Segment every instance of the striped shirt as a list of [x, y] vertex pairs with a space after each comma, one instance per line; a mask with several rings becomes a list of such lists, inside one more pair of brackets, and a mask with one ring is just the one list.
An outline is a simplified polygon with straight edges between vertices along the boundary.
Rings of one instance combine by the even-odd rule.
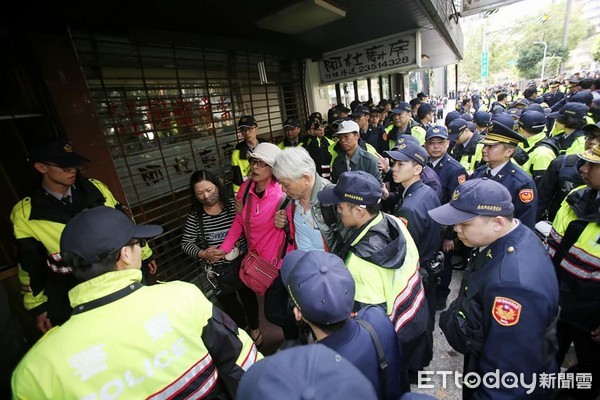
[[[203, 250], [211, 246], [217, 246], [221, 244], [226, 236], [233, 222], [235, 215], [234, 203], [232, 199], [218, 215], [210, 215], [204, 212], [200, 215], [196, 210], [192, 210], [187, 217], [182, 238], [181, 247], [184, 253], [197, 260], [198, 253]], [[247, 247], [245, 238], [242, 236], [238, 244], [241, 249], [245, 251]], [[225, 262], [223, 259], [210, 265], [214, 268], [221, 267]], [[205, 259], [198, 259], [203, 266], [208, 266]], [[199, 218], [202, 218], [202, 222], [203, 230], [201, 227]]]

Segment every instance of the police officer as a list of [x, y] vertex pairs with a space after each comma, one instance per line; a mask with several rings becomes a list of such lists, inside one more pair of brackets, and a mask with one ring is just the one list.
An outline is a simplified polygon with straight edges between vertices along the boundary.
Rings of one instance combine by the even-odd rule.
[[[318, 193], [319, 201], [326, 204], [336, 204], [341, 222], [349, 230], [341, 242], [345, 244], [336, 254], [344, 260], [356, 283], [355, 310], [370, 305], [378, 305], [385, 309], [395, 328], [403, 351], [405, 377], [411, 371], [415, 373], [427, 365], [432, 358], [432, 343], [426, 334], [428, 327], [429, 313], [418, 269], [418, 251], [414, 242], [404, 224], [397, 218], [379, 211], [382, 192], [379, 182], [371, 175], [361, 171], [350, 171], [342, 174], [338, 183], [334, 188], [324, 190]], [[406, 385], [409, 379], [405, 379], [402, 384]]]
[[147, 398], [155, 396], [202, 397], [217, 397], [220, 393], [234, 395], [242, 374], [260, 357], [252, 340], [225, 314], [212, 305], [194, 284], [176, 281], [150, 286], [141, 285], [141, 247], [147, 239], [162, 233], [159, 225], [135, 225], [121, 212], [109, 207], [100, 206], [81, 212], [67, 223], [60, 240], [60, 247], [64, 260], [80, 283], [68, 292], [74, 308], [73, 315], [67, 322], [51, 331], [28, 352], [14, 371], [12, 382], [13, 394], [16, 399], [39, 399], [96, 398], [120, 396], [124, 398]]
[[[456, 350], [464, 354], [464, 373], [477, 373], [481, 379], [488, 373], [511, 373], [518, 377], [521, 373], [528, 382], [541, 373], [556, 373], [556, 364], [554, 360], [556, 339], [555, 332], [558, 313], [558, 286], [556, 276], [546, 250], [535, 233], [513, 218], [514, 207], [509, 191], [499, 183], [489, 179], [473, 179], [457, 188], [450, 203], [428, 212], [439, 224], [452, 225], [465, 245], [479, 250], [468, 263], [458, 298], [440, 316], [440, 326], [450, 345]], [[550, 396], [538, 385], [530, 395], [520, 383], [500, 378], [497, 386], [481, 384], [473, 390], [463, 385], [463, 399], [514, 399], [521, 398], [546, 399]]]
[[[84, 177], [79, 173], [79, 167], [89, 161], [75, 152], [70, 143], [62, 138], [34, 145], [30, 152], [30, 161], [34, 169], [42, 176], [41, 184], [31, 195], [18, 202], [13, 208], [10, 216], [13, 226], [19, 264], [19, 275], [25, 308], [36, 318], [36, 327], [44, 333], [53, 327], [64, 322], [70, 317], [71, 309], [67, 293], [78, 282], [62, 260], [59, 245], [60, 235], [66, 223], [82, 210], [103, 205], [116, 208], [124, 212], [122, 207], [105, 184], [97, 180]], [[153, 275], [157, 269], [149, 246], [144, 246], [144, 267]]]
[[[384, 176], [384, 181], [385, 189], [388, 193], [388, 198], [382, 201], [382, 211], [393, 213], [396, 205], [398, 203], [400, 196], [399, 192], [404, 190], [401, 185], [394, 182], [390, 165], [390, 157], [379, 157], [379, 166]], [[433, 189], [433, 190], [440, 201], [442, 197], [442, 186], [438, 175], [433, 169], [427, 165], [424, 165], [420, 176], [423, 183]], [[403, 145], [410, 143], [419, 145], [418, 140], [412, 136], [408, 135], [401, 135], [397, 141], [397, 147], [392, 148], [392, 151]]]
[[546, 103], [551, 109], [553, 106], [564, 98], [564, 93], [559, 90], [560, 83], [558, 81], [554, 81], [549, 84], [550, 91], [543, 94], [542, 98], [542, 102]]
[[487, 133], [487, 129], [489, 124], [491, 120], [491, 113], [483, 111], [476, 111], [473, 116], [473, 121], [476, 126], [476, 133], [484, 137]]
[[369, 109], [370, 114], [369, 117], [369, 125], [367, 130], [365, 134], [365, 141], [371, 145], [376, 146], [378, 138], [383, 134], [383, 120], [381, 116], [383, 111], [379, 106], [371, 106]]
[[[377, 393], [379, 399], [398, 399], [401, 394], [401, 384], [400, 380], [401, 362], [400, 350], [394, 327], [382, 307], [373, 306], [362, 309], [354, 319], [350, 318], [354, 305], [355, 284], [352, 276], [342, 261], [338, 256], [320, 251], [308, 251], [296, 250], [285, 256], [281, 270], [282, 279], [294, 304], [294, 313], [297, 321], [304, 321], [309, 327], [316, 341], [332, 349], [356, 366], [369, 380]], [[378, 347], [374, 342], [378, 342], [383, 360], [378, 357]], [[384, 371], [379, 367], [382, 360], [387, 366]], [[365, 322], [370, 326], [364, 327]]]
[[581, 153], [584, 149], [584, 132], [580, 129], [585, 123], [585, 118], [589, 109], [585, 104], [574, 102], [567, 102], [559, 111], [548, 114], [548, 118], [557, 118], [551, 134], [555, 141], [561, 154], [576, 154]]
[[299, 120], [296, 118], [291, 117], [286, 119], [283, 126], [285, 136], [284, 140], [278, 143], [278, 147], [282, 150], [287, 147], [291, 147], [302, 146], [303, 144], [300, 138], [300, 134], [301, 130]]
[[[440, 126], [433, 126], [428, 129], [426, 136], [425, 148], [430, 158], [428, 163], [438, 175], [442, 184], [442, 193], [441, 204], [447, 203], [450, 199], [453, 192], [458, 185], [464, 183], [467, 178], [467, 173], [464, 167], [451, 156], [447, 153], [449, 146], [449, 137], [446, 127]], [[450, 228], [443, 227], [442, 249], [445, 254], [445, 266], [438, 284], [436, 297], [437, 309], [444, 309], [446, 304], [446, 299], [450, 292], [449, 286], [451, 281], [452, 271], [452, 257], [454, 253], [456, 236]]]
[[413, 135], [418, 139], [420, 144], [424, 143], [425, 138], [421, 130], [415, 129], [417, 126], [415, 122], [411, 120], [411, 106], [407, 103], [402, 101], [397, 103], [397, 107], [391, 110], [392, 116], [392, 124], [383, 129], [385, 130], [379, 138], [375, 147], [378, 153], [383, 154], [383, 152], [391, 149], [396, 146], [397, 139], [401, 135]]
[[329, 179], [331, 174], [331, 163], [333, 155], [330, 151], [331, 146], [335, 146], [335, 142], [331, 139], [325, 136], [325, 121], [315, 116], [308, 118], [307, 124], [307, 128], [309, 135], [303, 146], [308, 152], [315, 163], [317, 173], [324, 178]]
[[435, 297], [437, 282], [440, 276], [443, 266], [441, 251], [442, 240], [440, 226], [428, 216], [427, 211], [437, 207], [441, 204], [439, 198], [433, 190], [422, 182], [421, 175], [428, 158], [426, 151], [417, 143], [408, 142], [390, 151], [384, 153], [390, 160], [393, 181], [402, 186], [402, 193], [393, 213], [404, 222], [419, 251], [421, 274], [423, 278], [423, 283], [431, 314], [431, 324], [428, 334], [432, 334], [434, 327], [436, 303]]
[[473, 124], [469, 127], [469, 123], [460, 118], [451, 122], [448, 127], [449, 139], [454, 141], [455, 144], [451, 151], [452, 157], [460, 163], [466, 170], [469, 175], [481, 164], [483, 144], [479, 142], [484, 138], [478, 133], [477, 133]]
[[487, 177], [500, 183], [507, 188], [512, 197], [514, 205], [514, 216], [520, 220], [524, 225], [533, 229], [536, 221], [537, 203], [537, 190], [532, 178], [510, 160], [515, 153], [518, 143], [526, 141], [523, 137], [510, 128], [496, 121], [492, 121], [488, 135], [482, 142], [484, 146], [483, 151], [483, 160], [488, 165], [483, 165], [474, 171], [471, 178], [478, 178]]
[[[562, 155], [558, 157], [551, 162], [538, 187], [539, 197], [537, 220], [546, 220], [553, 221], [557, 211], [565, 197], [575, 188], [583, 184], [578, 167], [580, 157], [576, 154], [569, 155]], [[585, 150], [589, 150], [595, 145], [600, 143], [600, 124], [588, 124], [581, 129], [585, 132]]]
[[360, 104], [355, 107], [350, 115], [351, 119], [359, 125], [359, 131], [361, 139], [366, 142], [369, 142], [368, 137], [369, 122], [370, 112], [369, 108], [364, 105]]
[[248, 153], [252, 153], [256, 146], [265, 140], [257, 138], [258, 129], [258, 125], [253, 116], [245, 116], [239, 119], [237, 130], [242, 136], [244, 140], [236, 145], [231, 157], [232, 182], [234, 195], [236, 195], [241, 185], [248, 177], [251, 171], [251, 167], [248, 160]]
[[518, 144], [529, 157], [522, 166], [524, 171], [533, 178], [534, 182], [538, 185], [550, 163], [558, 156], [559, 151], [553, 139], [547, 138], [545, 131], [546, 121], [545, 115], [541, 112], [528, 110], [523, 113], [519, 119], [519, 132], [527, 140]]
[[581, 175], [586, 186], [575, 189], [566, 198], [553, 221], [551, 233], [548, 239], [549, 251], [558, 275], [560, 286], [560, 298], [561, 314], [558, 326], [559, 350], [557, 360], [560, 366], [572, 342], [577, 356], [577, 373], [592, 373], [592, 390], [579, 390], [575, 397], [579, 399], [594, 399], [599, 395], [600, 365], [598, 361], [600, 357], [600, 284], [597, 278], [600, 264], [600, 199], [598, 195], [600, 188], [600, 143], [579, 155], [583, 164], [580, 168]]

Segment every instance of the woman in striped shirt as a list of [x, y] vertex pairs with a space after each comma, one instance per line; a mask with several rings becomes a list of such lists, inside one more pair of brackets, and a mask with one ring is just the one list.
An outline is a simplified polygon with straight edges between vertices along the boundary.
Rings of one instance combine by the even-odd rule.
[[226, 313], [241, 327], [248, 330], [250, 335], [258, 347], [263, 341], [259, 330], [258, 309], [256, 294], [243, 284], [239, 278], [239, 266], [247, 247], [245, 237], [241, 236], [233, 250], [227, 255], [219, 248], [231, 226], [235, 215], [234, 199], [209, 171], [201, 170], [192, 174], [190, 181], [190, 190], [192, 201], [192, 208], [187, 218], [181, 244], [182, 250], [191, 257], [198, 260], [201, 268], [201, 273], [206, 273], [208, 280], [213, 286], [215, 295]]

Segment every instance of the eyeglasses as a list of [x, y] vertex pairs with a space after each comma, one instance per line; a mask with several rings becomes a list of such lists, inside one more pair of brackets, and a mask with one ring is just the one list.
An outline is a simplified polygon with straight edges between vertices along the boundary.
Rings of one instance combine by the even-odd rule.
[[140, 247], [145, 247], [148, 241], [145, 239], [137, 238], [139, 239], [132, 239], [130, 242], [130, 246], [135, 246], [133, 245], [139, 244]]
[[72, 172], [77, 170], [81, 167], [79, 166], [61, 167], [61, 166], [51, 163], [43, 163], [43, 164], [57, 168], [61, 169], [65, 172]]
[[251, 158], [249, 159], [249, 163], [251, 166], [255, 166], [256, 165], [258, 167], [263, 168], [268, 166], [268, 164], [261, 160], [255, 158]]

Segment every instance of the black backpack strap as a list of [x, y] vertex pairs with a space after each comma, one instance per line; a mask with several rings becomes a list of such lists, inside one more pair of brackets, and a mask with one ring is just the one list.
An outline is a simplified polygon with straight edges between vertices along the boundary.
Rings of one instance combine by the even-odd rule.
[[376, 349], [379, 366], [379, 373], [381, 389], [382, 397], [383, 399], [387, 398], [386, 387], [387, 389], [387, 381], [386, 379], [388, 364], [386, 359], [384, 350], [378, 335], [372, 325], [365, 320], [360, 319], [356, 319], [356, 322], [366, 329], [370, 335]]
[[244, 193], [242, 199], [242, 205], [245, 205], [252, 183], [251, 181], [246, 187], [244, 191]]

